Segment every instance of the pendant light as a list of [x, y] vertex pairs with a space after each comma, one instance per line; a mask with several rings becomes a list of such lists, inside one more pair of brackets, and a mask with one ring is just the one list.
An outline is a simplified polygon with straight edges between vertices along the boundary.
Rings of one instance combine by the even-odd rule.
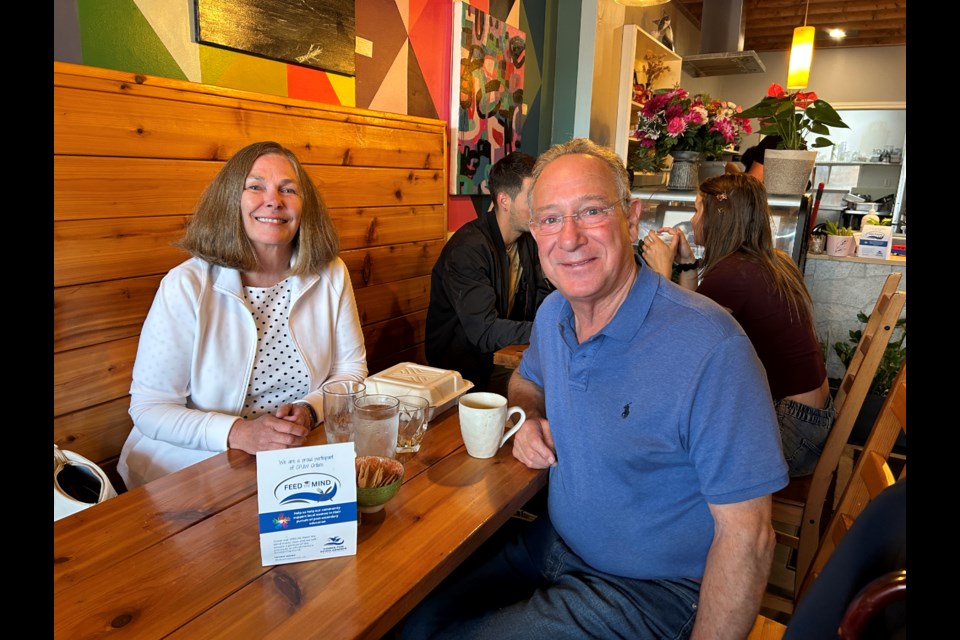
[[787, 85], [787, 91], [804, 89], [808, 86], [810, 70], [812, 62], [815, 28], [806, 25], [809, 6], [809, 0], [807, 0], [803, 26], [795, 28], [789, 59]]

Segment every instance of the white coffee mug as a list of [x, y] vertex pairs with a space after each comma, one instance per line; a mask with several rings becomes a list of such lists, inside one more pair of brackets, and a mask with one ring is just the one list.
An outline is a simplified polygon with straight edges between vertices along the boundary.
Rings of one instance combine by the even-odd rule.
[[[506, 398], [498, 394], [485, 392], [464, 394], [459, 401], [459, 418], [462, 437], [469, 455], [476, 458], [489, 458], [494, 456], [502, 445], [517, 431], [526, 419], [524, 410], [516, 406], [508, 407]], [[516, 422], [504, 433], [508, 417], [518, 414]]]

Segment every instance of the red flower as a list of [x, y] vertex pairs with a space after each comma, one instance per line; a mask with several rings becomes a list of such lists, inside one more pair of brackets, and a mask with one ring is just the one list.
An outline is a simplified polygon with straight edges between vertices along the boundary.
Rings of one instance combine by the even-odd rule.
[[782, 86], [776, 83], [772, 83], [768, 88], [767, 92], [767, 96], [775, 98], [783, 98], [786, 94], [786, 93]]
[[805, 109], [818, 99], [816, 92], [798, 92], [794, 98], [795, 106], [800, 109]]

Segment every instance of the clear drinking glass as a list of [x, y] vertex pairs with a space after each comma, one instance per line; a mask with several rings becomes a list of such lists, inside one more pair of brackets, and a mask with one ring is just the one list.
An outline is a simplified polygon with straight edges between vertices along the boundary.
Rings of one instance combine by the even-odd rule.
[[396, 457], [399, 422], [399, 401], [396, 397], [382, 394], [372, 394], [358, 397], [354, 403], [355, 452], [357, 456], [378, 456], [392, 458]]
[[429, 406], [429, 400], [419, 396], [406, 395], [398, 397], [399, 403], [399, 421], [397, 447], [397, 453], [414, 453], [419, 451], [423, 436], [428, 426]]
[[354, 423], [355, 400], [365, 394], [366, 390], [365, 383], [341, 380], [324, 383], [321, 387], [324, 403], [324, 428], [328, 444], [354, 441], [355, 428]]

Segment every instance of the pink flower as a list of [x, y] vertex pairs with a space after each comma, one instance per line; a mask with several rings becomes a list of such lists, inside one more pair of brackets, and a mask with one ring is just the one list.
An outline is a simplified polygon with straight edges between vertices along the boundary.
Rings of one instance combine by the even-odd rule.
[[682, 117], [675, 117], [668, 120], [667, 127], [667, 133], [672, 136], [676, 137], [682, 135], [687, 128], [687, 124]]

